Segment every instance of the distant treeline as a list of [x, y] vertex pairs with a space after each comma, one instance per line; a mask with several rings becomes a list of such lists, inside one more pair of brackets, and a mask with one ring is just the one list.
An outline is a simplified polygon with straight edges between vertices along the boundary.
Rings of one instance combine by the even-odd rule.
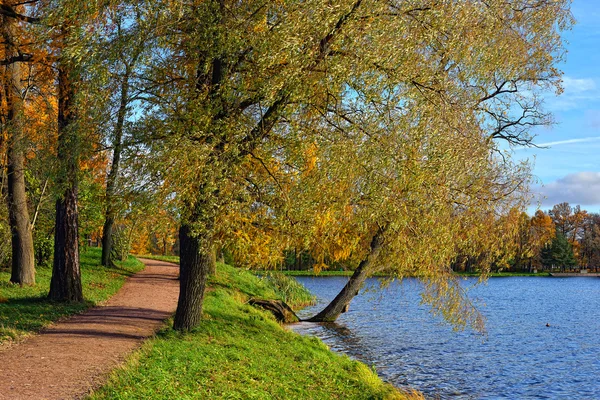
[[[538, 210], [532, 217], [523, 212], [519, 216], [518, 230], [512, 235], [505, 239], [515, 241], [514, 252], [508, 264], [496, 264], [491, 266], [491, 271], [525, 271], [529, 272], [558, 270], [563, 271], [586, 268], [592, 271], [600, 270], [600, 214], [582, 210], [580, 206], [573, 206], [566, 202], [555, 205], [548, 211]], [[285, 270], [311, 270], [317, 262], [306, 252], [292, 250], [286, 252], [285, 260], [280, 267]], [[463, 259], [459, 257], [451, 267], [455, 270], [461, 272], [474, 272], [483, 267], [476, 259]], [[340, 263], [329, 265], [329, 269], [338, 270], [354, 269], [352, 265]]]
[[[515, 252], [508, 265], [498, 265], [492, 266], [492, 270], [526, 271], [548, 271], [557, 270], [564, 271], [585, 268], [595, 271], [600, 269], [600, 213], [591, 213], [581, 209], [579, 205], [572, 207], [569, 203], [563, 202], [546, 211], [539, 210], [531, 217], [525, 213], [521, 213], [517, 231], [514, 238], [508, 238], [516, 241]], [[467, 271], [477, 269], [477, 264], [468, 262], [456, 266], [458, 271]]]

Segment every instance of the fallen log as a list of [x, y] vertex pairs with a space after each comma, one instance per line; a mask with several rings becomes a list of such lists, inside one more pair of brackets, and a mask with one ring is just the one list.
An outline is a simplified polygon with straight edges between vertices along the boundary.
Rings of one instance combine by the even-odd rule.
[[263, 309], [271, 312], [279, 322], [284, 323], [292, 323], [297, 322], [300, 320], [292, 309], [284, 302], [280, 300], [273, 300], [259, 299], [253, 298], [248, 301], [248, 304], [259, 307]]

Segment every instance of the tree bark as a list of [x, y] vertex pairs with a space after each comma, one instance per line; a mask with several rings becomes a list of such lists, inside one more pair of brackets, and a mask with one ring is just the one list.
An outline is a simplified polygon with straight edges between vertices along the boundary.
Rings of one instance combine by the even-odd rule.
[[124, 125], [129, 99], [129, 82], [130, 68], [126, 65], [126, 70], [121, 83], [120, 103], [115, 128], [115, 135], [113, 143], [113, 157], [111, 167], [107, 178], [106, 197], [106, 209], [102, 240], [102, 252], [101, 263], [105, 266], [113, 266], [111, 256], [113, 244], [113, 229], [115, 218], [115, 206], [114, 202], [119, 172], [120, 162], [123, 145], [122, 141]]
[[194, 236], [191, 231], [191, 226], [187, 224], [182, 224], [179, 230], [180, 250], [180, 291], [177, 308], [174, 321], [174, 329], [182, 331], [189, 331], [198, 325], [202, 317], [202, 310], [204, 294], [207, 278], [214, 266], [215, 260], [213, 247], [206, 244], [211, 242], [209, 239], [201, 236]]
[[58, 76], [58, 147], [57, 156], [62, 164], [57, 182], [59, 187], [64, 188], [64, 195], [56, 201], [55, 237], [54, 246], [54, 259], [49, 298], [56, 301], [81, 302], [83, 298], [80, 269], [78, 241], [78, 210], [77, 206], [78, 190], [79, 149], [77, 130], [75, 126], [74, 92], [69, 69], [63, 65], [59, 65]]
[[[35, 284], [34, 251], [32, 233], [28, 209], [24, 177], [24, 155], [22, 149], [17, 149], [22, 144], [12, 142], [8, 150], [8, 190], [9, 222], [11, 231], [12, 253], [12, 259], [11, 282], [23, 285], [31, 285]], [[13, 139], [17, 139], [20, 134], [13, 134]]]
[[79, 262], [78, 231], [77, 190], [69, 188], [65, 193], [63, 198], [56, 201], [56, 215], [53, 270], [50, 287], [49, 298], [54, 301], [73, 302], [79, 302], [83, 301], [82, 287]]
[[300, 320], [290, 306], [284, 302], [280, 300], [273, 300], [253, 298], [247, 302], [251, 305], [260, 307], [272, 313], [278, 322], [285, 323], [294, 323]]
[[[102, 245], [101, 262], [102, 266], [112, 266], [113, 264], [112, 260], [111, 253], [113, 246], [113, 234], [114, 220], [109, 209], [110, 206], [107, 204], [107, 209], [105, 216], [105, 221], [103, 227], [103, 235], [101, 241]], [[107, 202], [109, 201], [107, 195]]]
[[[6, 120], [2, 123], [7, 128], [9, 137], [7, 153], [8, 193], [7, 199], [11, 234], [12, 260], [11, 282], [23, 285], [30, 285], [35, 284], [34, 249], [24, 176], [25, 166], [25, 138], [23, 132], [23, 105], [20, 62], [14, 62], [6, 65], [3, 84], [3, 94], [7, 105]], [[2, 17], [2, 33], [4, 41], [4, 52], [6, 57], [18, 54], [16, 47], [16, 19], [8, 17]]]
[[312, 322], [333, 322], [343, 313], [347, 311], [351, 301], [358, 293], [367, 277], [371, 274], [374, 269], [376, 263], [382, 246], [382, 231], [378, 231], [372, 239], [369, 253], [365, 259], [361, 261], [359, 265], [347, 283], [337, 296], [318, 314], [306, 320]]

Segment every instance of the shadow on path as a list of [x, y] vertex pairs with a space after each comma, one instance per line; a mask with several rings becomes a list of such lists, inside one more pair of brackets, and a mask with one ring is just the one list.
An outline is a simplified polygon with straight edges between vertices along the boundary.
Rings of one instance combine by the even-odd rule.
[[0, 351], [0, 399], [77, 399], [85, 397], [90, 391], [104, 382], [109, 372], [121, 363], [129, 353], [139, 346], [143, 340], [152, 335], [176, 309], [178, 290], [178, 266], [166, 262], [142, 259], [147, 268], [128, 279], [119, 292], [108, 301], [105, 306], [96, 307], [51, 326], [31, 338]]

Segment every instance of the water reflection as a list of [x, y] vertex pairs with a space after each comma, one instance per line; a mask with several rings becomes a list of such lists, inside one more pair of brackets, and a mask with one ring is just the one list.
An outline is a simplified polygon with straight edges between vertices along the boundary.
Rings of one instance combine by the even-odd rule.
[[[589, 278], [556, 279], [532, 278], [503, 278], [490, 280], [488, 284], [472, 289], [472, 295], [488, 305], [481, 310], [486, 315], [488, 335], [485, 339], [472, 331], [456, 332], [441, 320], [430, 315], [426, 307], [420, 305], [419, 285], [409, 280], [402, 283], [393, 283], [381, 294], [368, 293], [355, 298], [348, 312], [342, 315], [336, 324], [301, 323], [292, 328], [300, 332], [318, 336], [330, 347], [375, 367], [382, 378], [398, 386], [415, 387], [433, 398], [450, 399], [495, 399], [499, 398], [520, 399], [600, 399], [600, 384], [596, 382], [600, 373], [600, 363], [597, 350], [600, 346], [600, 280]], [[340, 277], [314, 278], [302, 277], [298, 279], [320, 298], [320, 303], [302, 312], [302, 317], [308, 317], [323, 307], [343, 286], [348, 278]], [[376, 279], [368, 282], [370, 288], [378, 286]]]

